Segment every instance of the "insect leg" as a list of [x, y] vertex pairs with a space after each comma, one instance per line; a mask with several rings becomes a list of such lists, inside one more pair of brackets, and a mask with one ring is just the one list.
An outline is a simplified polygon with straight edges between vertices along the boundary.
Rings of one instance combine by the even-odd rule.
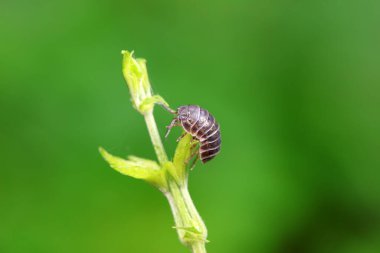
[[197, 144], [199, 143], [196, 142], [191, 142], [190, 153], [191, 151], [190, 159], [194, 157], [198, 151], [199, 148], [197, 148]]
[[199, 159], [199, 153], [197, 152], [195, 159], [194, 159], [190, 168], [190, 170], [193, 170], [196, 164], [196, 163]]
[[178, 137], [176, 141], [177, 142], [178, 142], [188, 133], [186, 132], [182, 133], [184, 134], [180, 134], [182, 135]]
[[176, 118], [174, 118], [171, 122], [169, 126], [166, 126], [167, 130], [166, 135], [165, 133], [165, 138], [167, 138], [167, 136], [168, 136], [170, 132], [173, 127], [178, 126], [178, 119]]
[[186, 163], [187, 164], [189, 163], [191, 159], [195, 158], [192, 162], [190, 167], [192, 171], [193, 167], [194, 169], [195, 164], [199, 158], [199, 147], [196, 145], [199, 143], [193, 143], [190, 149], [191, 154], [187, 160]]
[[193, 145], [196, 145], [199, 141], [196, 136], [193, 136], [191, 141], [189, 142]]

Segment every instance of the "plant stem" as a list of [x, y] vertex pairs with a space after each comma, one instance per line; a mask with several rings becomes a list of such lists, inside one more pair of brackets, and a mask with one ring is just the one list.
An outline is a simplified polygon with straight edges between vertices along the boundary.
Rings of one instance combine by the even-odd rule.
[[194, 243], [192, 246], [192, 252], [195, 253], [206, 253], [205, 243]]
[[207, 236], [207, 229], [203, 221], [195, 207], [188, 191], [187, 182], [183, 185], [178, 184], [173, 178], [169, 177], [168, 178], [169, 191], [165, 193], [171, 207], [180, 241], [191, 249], [193, 253], [206, 253], [205, 245]]
[[[205, 244], [207, 240], [207, 229], [192, 200], [188, 191], [187, 178], [184, 180], [178, 181], [167, 171], [167, 179], [168, 189], [164, 193], [168, 200], [174, 217], [176, 227], [180, 241], [191, 249], [193, 253], [206, 253]], [[152, 142], [158, 159], [161, 165], [164, 165], [168, 160], [166, 153], [159, 134], [152, 110], [143, 115], [145, 119], [150, 136]]]
[[153, 114], [153, 110], [152, 110], [144, 114], [145, 121], [149, 132], [150, 137], [156, 153], [158, 160], [161, 165], [165, 164], [168, 160], [167, 156], [160, 137], [159, 133]]
[[[154, 104], [162, 104], [168, 107], [164, 99], [157, 95], [152, 95], [151, 87], [148, 76], [145, 59], [134, 59], [133, 54], [123, 49], [123, 60], [122, 71], [130, 91], [133, 105], [137, 111], [143, 115], [147, 126], [151, 141], [153, 145], [160, 166], [155, 162], [144, 159], [134, 157], [127, 160], [112, 156], [102, 149], [100, 151], [105, 159], [110, 163], [111, 167], [126, 175], [145, 180], [154, 185], [166, 195], [171, 207], [180, 241], [191, 249], [195, 253], [206, 253], [205, 245], [207, 236], [207, 230], [205, 225], [194, 205], [188, 191], [187, 182], [188, 176], [187, 163], [190, 158], [191, 148], [190, 142], [193, 137], [189, 134], [181, 140], [177, 147], [173, 161], [169, 161], [162, 142], [153, 113]], [[169, 108], [170, 113], [175, 112]]]

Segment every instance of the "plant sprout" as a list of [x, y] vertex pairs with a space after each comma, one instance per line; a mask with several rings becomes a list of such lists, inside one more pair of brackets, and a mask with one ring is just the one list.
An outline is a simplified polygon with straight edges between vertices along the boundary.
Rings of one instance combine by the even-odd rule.
[[133, 52], [122, 51], [123, 59], [123, 63], [122, 68], [124, 77], [129, 87], [133, 107], [144, 117], [153, 147], [157, 156], [158, 162], [134, 156], [129, 156], [127, 160], [112, 155], [102, 148], [98, 148], [101, 154], [111, 167], [122, 174], [135, 178], [144, 180], [157, 188], [165, 195], [169, 202], [174, 217], [175, 225], [181, 243], [188, 247], [194, 253], [206, 253], [205, 245], [207, 241], [207, 229], [194, 204], [190, 196], [188, 189], [188, 182], [189, 170], [187, 164], [191, 155], [192, 136], [187, 134], [178, 142], [173, 161], [169, 161], [160, 137], [153, 113], [155, 104], [161, 104], [169, 106], [161, 96], [153, 95], [147, 72], [146, 63], [145, 59], [137, 59], [133, 57]]

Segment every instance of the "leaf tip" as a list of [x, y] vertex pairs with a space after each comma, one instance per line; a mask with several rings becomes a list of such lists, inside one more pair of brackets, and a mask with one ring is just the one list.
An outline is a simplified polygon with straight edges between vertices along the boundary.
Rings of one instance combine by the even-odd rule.
[[101, 155], [103, 158], [104, 159], [107, 161], [108, 161], [110, 156], [111, 156], [104, 148], [100, 146], [99, 148], [98, 146], [98, 150]]

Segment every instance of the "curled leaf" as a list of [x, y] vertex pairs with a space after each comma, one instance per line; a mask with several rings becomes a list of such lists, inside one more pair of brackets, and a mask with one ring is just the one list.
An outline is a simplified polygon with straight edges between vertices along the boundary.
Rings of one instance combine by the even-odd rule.
[[190, 134], [186, 134], [179, 142], [177, 146], [173, 160], [174, 167], [176, 168], [176, 171], [178, 175], [181, 179], [185, 179], [187, 171], [186, 170], [187, 163], [190, 157], [191, 153], [191, 143], [192, 137]]
[[140, 106], [146, 98], [152, 97], [151, 88], [146, 67], [146, 63], [145, 59], [135, 59], [132, 52], [124, 50], [122, 51], [123, 57], [123, 61], [122, 68], [123, 74], [129, 88], [132, 100], [133, 105], [140, 113], [144, 114], [144, 112], [140, 110]]

